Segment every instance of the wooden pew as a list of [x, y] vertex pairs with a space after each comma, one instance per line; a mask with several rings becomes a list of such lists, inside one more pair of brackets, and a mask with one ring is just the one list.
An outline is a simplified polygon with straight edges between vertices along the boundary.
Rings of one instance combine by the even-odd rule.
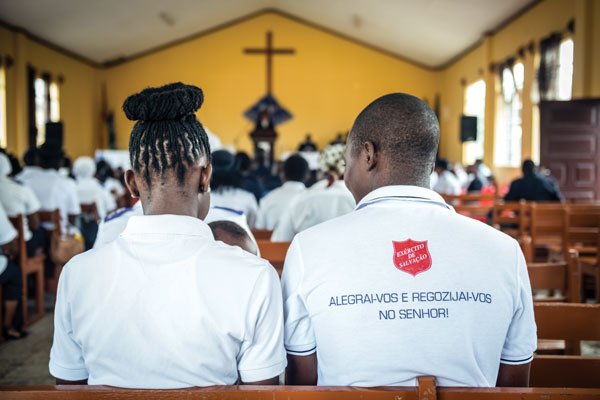
[[600, 305], [592, 304], [562, 303], [534, 303], [534, 309], [539, 339], [547, 339], [564, 340], [568, 342], [575, 342], [576, 346], [572, 350], [576, 355], [567, 356], [563, 355], [536, 355], [532, 364], [530, 385], [540, 387], [600, 387], [600, 357], [588, 356], [579, 356], [580, 352], [579, 341], [584, 340], [600, 340]]
[[270, 241], [273, 231], [274, 230], [258, 229], [252, 229], [251, 231], [257, 241], [261, 240], [266, 241]]
[[441, 195], [447, 203], [453, 206], [456, 212], [458, 213], [483, 222], [486, 222], [493, 209], [494, 204], [497, 199], [496, 194], [466, 194], [462, 195]]
[[581, 276], [581, 272], [578, 254], [576, 250], [569, 250], [566, 261], [554, 263], [529, 263], [527, 264], [532, 290], [560, 290], [563, 295], [559, 297], [545, 298], [539, 301], [544, 301], [582, 303]]
[[294, 386], [217, 386], [202, 388], [176, 389], [170, 390], [153, 390], [125, 389], [103, 386], [0, 386], [0, 397], [13, 400], [52, 400], [56, 399], [73, 400], [116, 400], [120, 399], [135, 400], [156, 400], [160, 399], [179, 400], [305, 400], [313, 399], [326, 400], [437, 400], [565, 400], [569, 399], [586, 400], [600, 400], [600, 389], [564, 388], [479, 388], [457, 387], [436, 387], [433, 377], [419, 377], [418, 387], [386, 387], [364, 388], [360, 387]]
[[528, 206], [526, 201], [522, 200], [518, 202], [505, 202], [501, 200], [494, 204], [492, 214], [492, 222], [494, 227], [516, 239], [526, 235], [527, 223], [527, 210]]
[[262, 240], [256, 240], [261, 254], [261, 257], [265, 259], [270, 262], [277, 271], [280, 277], [282, 273], [284, 262], [286, 254], [291, 242], [274, 242]]
[[[46, 222], [53, 223], [54, 227], [54, 230], [49, 232], [48, 240], [51, 241], [52, 235], [61, 235], [61, 222], [60, 213], [58, 209], [50, 211], [37, 211], [41, 222]], [[46, 279], [46, 290], [51, 293], [56, 293], [58, 284], [58, 281], [63, 265], [54, 265], [54, 276]]]
[[[19, 265], [21, 270], [23, 282], [22, 299], [22, 308], [23, 322], [26, 327], [29, 326], [43, 317], [44, 313], [44, 264], [45, 256], [42, 254], [29, 258], [27, 254], [26, 244], [24, 236], [23, 216], [20, 214], [15, 217], [10, 218], [11, 222], [14, 226], [18, 233], [19, 249]], [[33, 315], [29, 315], [28, 304], [29, 293], [28, 282], [28, 278], [32, 274], [35, 278], [35, 311]]]
[[91, 219], [95, 221], [98, 221], [99, 217], [98, 218], [98, 213], [96, 203], [81, 203], [80, 206], [82, 213], [82, 215], [86, 215], [87, 216]]
[[544, 248], [550, 251], [551, 258], [559, 258], [565, 254], [564, 241], [565, 221], [566, 205], [561, 203], [541, 203], [531, 202], [530, 207], [531, 218], [530, 222], [529, 233], [532, 239], [532, 245], [535, 255], [535, 250], [539, 248]]
[[582, 276], [592, 276], [594, 284], [594, 290], [596, 302], [600, 302], [600, 269], [598, 266], [598, 250], [600, 247], [600, 204], [570, 204], [567, 209], [565, 219], [564, 248], [575, 248], [580, 254], [582, 263]]

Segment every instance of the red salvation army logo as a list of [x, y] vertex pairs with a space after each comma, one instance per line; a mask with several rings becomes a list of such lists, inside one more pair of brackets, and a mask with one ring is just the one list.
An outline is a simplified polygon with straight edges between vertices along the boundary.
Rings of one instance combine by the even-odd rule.
[[394, 253], [393, 260], [394, 264], [399, 270], [415, 276], [430, 269], [432, 265], [432, 260], [428, 248], [428, 241], [415, 241], [411, 239], [404, 241], [393, 241]]

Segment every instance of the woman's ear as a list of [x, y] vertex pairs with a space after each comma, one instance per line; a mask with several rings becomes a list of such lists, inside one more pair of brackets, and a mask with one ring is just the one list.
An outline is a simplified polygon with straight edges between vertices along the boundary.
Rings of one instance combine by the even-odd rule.
[[202, 168], [201, 173], [199, 184], [199, 193], [202, 194], [206, 192], [210, 191], [210, 184], [212, 173], [212, 164], [208, 164], [206, 167]]
[[125, 173], [125, 180], [126, 186], [132, 198], [139, 198], [140, 195], [134, 172], [131, 170], [127, 170]]

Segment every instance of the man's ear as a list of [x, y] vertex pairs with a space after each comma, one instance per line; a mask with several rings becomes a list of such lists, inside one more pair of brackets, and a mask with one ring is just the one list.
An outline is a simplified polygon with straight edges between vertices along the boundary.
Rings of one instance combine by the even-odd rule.
[[206, 192], [209, 190], [212, 173], [212, 164], [208, 164], [206, 167], [202, 168], [201, 173], [199, 184], [199, 193], [201, 194]]
[[139, 198], [140, 195], [137, 183], [135, 179], [135, 175], [133, 171], [128, 169], [125, 173], [125, 180], [126, 186], [132, 198]]
[[377, 166], [378, 158], [378, 153], [373, 142], [369, 141], [363, 143], [363, 147], [362, 151], [363, 155], [368, 171], [372, 170]]

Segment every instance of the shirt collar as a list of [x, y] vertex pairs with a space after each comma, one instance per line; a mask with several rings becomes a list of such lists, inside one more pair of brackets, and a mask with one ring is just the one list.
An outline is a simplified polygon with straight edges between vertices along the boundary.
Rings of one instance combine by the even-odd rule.
[[432, 190], [422, 187], [403, 185], [391, 185], [378, 188], [372, 191], [363, 198], [357, 205], [356, 210], [363, 208], [370, 204], [381, 201], [388, 200], [397, 200], [421, 202], [436, 204], [448, 208], [449, 210], [453, 210], [452, 206], [447, 205], [442, 196]]
[[301, 182], [297, 181], [287, 181], [282, 184], [282, 187], [289, 188], [306, 188], [305, 184]]
[[207, 224], [203, 221], [197, 218], [188, 216], [166, 214], [164, 215], [154, 215], [132, 216], [129, 219], [126, 227], [121, 236], [132, 235], [157, 234], [172, 235], [195, 236], [214, 239], [212, 232]]

